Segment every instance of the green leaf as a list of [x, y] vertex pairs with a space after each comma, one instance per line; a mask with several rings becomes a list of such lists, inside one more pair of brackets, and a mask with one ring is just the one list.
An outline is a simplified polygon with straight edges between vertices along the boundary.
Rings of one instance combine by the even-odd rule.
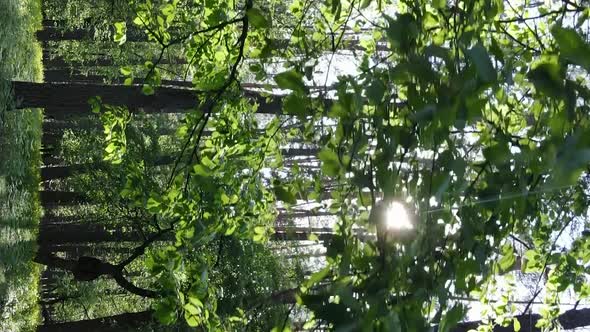
[[281, 185], [278, 185], [274, 186], [274, 191], [277, 198], [278, 199], [284, 202], [291, 204], [296, 204], [297, 202], [296, 196], [285, 186]]
[[564, 94], [565, 78], [565, 73], [555, 57], [544, 58], [543, 61], [537, 64], [527, 73], [527, 77], [533, 84], [537, 91], [551, 97], [560, 97]]
[[230, 197], [228, 196], [224, 193], [221, 194], [221, 199], [222, 205], [226, 205], [230, 204]]
[[542, 257], [537, 251], [533, 250], [527, 250], [524, 255], [524, 263], [522, 266], [522, 271], [525, 273], [530, 273], [541, 272], [543, 266]]
[[306, 102], [306, 98], [296, 93], [294, 93], [284, 98], [283, 105], [283, 114], [302, 116], [308, 115], [306, 107], [307, 103]]
[[372, 0], [363, 0], [361, 4], [361, 9], [365, 9], [366, 8], [371, 4]]
[[419, 29], [412, 14], [401, 14], [394, 19], [386, 15], [385, 17], [388, 23], [388, 26], [386, 32], [388, 38], [391, 43], [393, 48], [398, 49], [405, 53], [409, 52], [410, 48], [414, 45], [419, 33]]
[[336, 176], [339, 174], [341, 166], [339, 160], [338, 155], [332, 150], [328, 148], [324, 148], [319, 152], [318, 157], [322, 163], [321, 166], [322, 170], [329, 176]]
[[372, 104], [377, 105], [381, 103], [384, 96], [386, 87], [382, 81], [378, 79], [374, 79], [369, 86], [366, 91], [368, 99]]
[[216, 166], [216, 165], [210, 158], [206, 156], [202, 156], [201, 159], [201, 163], [205, 166], [210, 169], [214, 169]]
[[520, 331], [521, 327], [521, 325], [518, 319], [517, 318], [513, 318], [513, 328], [515, 332], [516, 332]]
[[120, 73], [125, 76], [130, 76], [132, 72], [132, 68], [129, 66], [125, 66], [120, 68]]
[[500, 269], [504, 272], [506, 272], [510, 270], [514, 265], [516, 261], [516, 257], [513, 249], [511, 245], [507, 245], [503, 246], [502, 251], [503, 255], [498, 262]]
[[565, 58], [573, 63], [581, 66], [587, 70], [590, 70], [590, 46], [585, 42], [584, 38], [577, 33], [575, 29], [569, 28], [565, 28], [555, 25], [551, 30], [552, 33], [559, 47], [561, 56]]
[[117, 44], [121, 45], [126, 42], [126, 22], [117, 22], [115, 23], [114, 24], [115, 28], [114, 41], [119, 43]]
[[196, 307], [196, 306], [191, 303], [187, 303], [184, 307], [185, 310], [192, 315], [196, 315], [200, 314], [200, 309]]
[[433, 0], [432, 3], [433, 7], [437, 9], [442, 9], [446, 7], [447, 3], [447, 1], [445, 0]]
[[97, 114], [99, 114], [101, 110], [101, 98], [97, 96], [95, 97], [91, 97], [88, 102], [90, 103], [92, 113]]
[[447, 312], [441, 320], [439, 327], [439, 332], [446, 332], [451, 330], [463, 317], [465, 313], [465, 308], [460, 304], [456, 305]]
[[483, 154], [487, 161], [495, 165], [502, 165], [508, 163], [510, 159], [511, 154], [507, 143], [503, 142], [499, 142], [492, 146], [488, 146], [483, 150]]
[[212, 171], [207, 167], [201, 164], [196, 164], [193, 169], [196, 175], [202, 176], [205, 177], [209, 177], [212, 175]]
[[196, 327], [199, 325], [199, 321], [198, 317], [190, 315], [185, 315], [185, 319], [187, 323], [190, 327]]
[[275, 82], [277, 83], [280, 88], [285, 89], [292, 90], [303, 94], [307, 91], [307, 87], [305, 85], [303, 81], [303, 75], [298, 72], [294, 70], [291, 70], [277, 74], [274, 78]]
[[481, 43], [477, 43], [474, 47], [467, 51], [467, 55], [475, 66], [477, 74], [481, 81], [486, 83], [490, 83], [495, 81], [497, 75], [489, 56], [488, 53]]
[[174, 303], [173, 304], [171, 300], [167, 299], [166, 300], [156, 305], [155, 313], [155, 317], [163, 324], [168, 325], [173, 323], [176, 319], [176, 311]]
[[578, 18], [577, 22], [576, 23], [576, 28], [580, 28], [588, 19], [590, 16], [590, 8], [586, 8], [583, 12]]
[[150, 85], [143, 85], [142, 88], [142, 93], [145, 95], [150, 96], [148, 95], [153, 95], [155, 91], [154, 92], [154, 88]]
[[314, 273], [310, 276], [308, 280], [305, 281], [305, 288], [309, 288], [321, 281], [327, 277], [331, 271], [331, 267], [328, 266], [319, 271]]
[[248, 21], [255, 27], [260, 28], [265, 28], [269, 26], [269, 22], [267, 19], [259, 9], [255, 8], [250, 8], [247, 12]]
[[169, 4], [163, 4], [160, 8], [160, 10], [164, 16], [168, 16], [173, 14], [175, 12], [175, 8], [174, 5], [167, 3]]
[[147, 202], [146, 206], [147, 210], [151, 212], [151, 213], [155, 213], [159, 212], [161, 203], [160, 201], [156, 200], [156, 198], [152, 197], [150, 197]]

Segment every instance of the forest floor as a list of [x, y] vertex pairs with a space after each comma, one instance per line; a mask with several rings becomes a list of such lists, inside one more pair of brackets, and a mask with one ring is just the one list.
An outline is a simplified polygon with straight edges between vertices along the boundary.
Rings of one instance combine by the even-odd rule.
[[38, 291], [40, 267], [31, 262], [36, 250], [36, 237], [41, 212], [38, 196], [42, 114], [40, 110], [14, 110], [14, 104], [10, 89], [9, 80], [42, 81], [42, 50], [35, 38], [35, 31], [41, 27], [41, 0], [0, 0], [0, 7], [0, 331], [33, 331], [40, 320], [38, 301]]

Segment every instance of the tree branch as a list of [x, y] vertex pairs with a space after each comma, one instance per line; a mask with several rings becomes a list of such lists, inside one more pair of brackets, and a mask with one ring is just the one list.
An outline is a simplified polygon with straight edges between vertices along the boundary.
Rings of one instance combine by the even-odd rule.
[[141, 288], [136, 286], [129, 281], [123, 276], [122, 271], [120, 271], [112, 276], [115, 280], [119, 286], [131, 293], [137, 295], [148, 298], [158, 298], [161, 296], [157, 292], [150, 290]]
[[154, 242], [161, 238], [165, 234], [170, 231], [174, 229], [174, 221], [171, 226], [168, 228], [161, 230], [149, 238], [140, 246], [135, 248], [131, 256], [126, 259], [120, 263], [116, 265], [119, 270], [122, 270], [126, 266], [142, 255], [143, 255], [146, 249]]

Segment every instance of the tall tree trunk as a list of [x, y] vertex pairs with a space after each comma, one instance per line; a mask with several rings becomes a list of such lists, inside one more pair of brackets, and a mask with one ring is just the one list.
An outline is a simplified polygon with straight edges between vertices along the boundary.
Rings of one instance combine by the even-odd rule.
[[43, 132], [41, 140], [41, 143], [44, 148], [51, 148], [55, 149], [55, 148], [61, 139], [62, 135], [49, 132]]
[[[47, 57], [44, 61], [44, 68], [51, 70], [60, 69], [80, 68], [89, 67], [115, 67], [122, 66], [122, 63], [117, 63], [112, 57], [106, 56], [102, 56], [86, 60], [83, 62], [70, 62], [62, 57], [56, 57]], [[159, 64], [163, 65], [165, 64], [180, 65], [187, 64], [186, 59], [178, 58], [169, 59], [165, 58], [160, 60]], [[129, 60], [124, 65], [143, 65], [147, 59], [137, 57]], [[154, 64], [158, 59], [152, 59]]]
[[93, 97], [100, 96], [103, 102], [110, 105], [125, 106], [131, 109], [142, 108], [147, 111], [164, 110], [174, 111], [193, 108], [199, 103], [194, 92], [188, 89], [158, 88], [154, 94], [149, 96], [142, 94], [140, 86], [105, 85], [97, 84], [69, 83], [45, 83], [23, 82], [13, 82], [12, 85], [18, 108], [53, 108], [62, 110], [66, 112], [81, 112], [90, 110], [88, 100]]
[[[66, 29], [60, 27], [50, 26], [44, 26], [43, 29], [36, 32], [36, 37], [39, 42], [46, 42], [53, 41], [57, 42], [62, 41], [91, 41], [95, 39], [96, 32], [94, 28], [88, 28]], [[127, 42], [147, 42], [148, 40], [147, 35], [141, 30], [130, 25], [127, 27]], [[115, 34], [110, 34], [108, 40], [112, 40], [111, 36]]]
[[[55, 225], [43, 226], [39, 231], [38, 241], [40, 248], [50, 248], [47, 246], [54, 246], [66, 244], [85, 243], [122, 242], [141, 242], [146, 238], [137, 232], [126, 232], [119, 230], [107, 230], [102, 226], [86, 224], [78, 224], [76, 225]], [[306, 241], [310, 239], [311, 234], [315, 234], [319, 240], [331, 240], [333, 236], [332, 228], [283, 227], [276, 227], [274, 232], [270, 238], [274, 241]], [[160, 239], [166, 241], [170, 241], [175, 238], [169, 234], [164, 236]], [[359, 234], [360, 238], [363, 235]]]
[[[154, 94], [149, 96], [142, 94], [140, 86], [132, 86], [74, 83], [40, 83], [13, 81], [12, 86], [17, 104], [17, 108], [44, 108], [47, 116], [49, 108], [58, 113], [78, 113], [91, 110], [87, 102], [91, 97], [100, 96], [105, 104], [120, 106], [126, 106], [133, 111], [140, 108], [147, 112], [159, 111], [176, 113], [180, 110], [192, 109], [199, 104], [196, 91], [188, 89], [168, 87], [157, 88]], [[281, 114], [283, 96], [273, 96], [270, 100], [256, 91], [243, 91], [242, 96], [258, 103], [258, 113], [275, 114]], [[332, 105], [332, 100], [321, 100], [326, 110]]]
[[93, 332], [117, 332], [131, 330], [140, 328], [148, 323], [152, 321], [152, 311], [142, 311], [144, 312], [127, 313], [106, 317], [77, 321], [66, 322], [39, 326], [37, 330], [39, 332]]
[[87, 198], [82, 193], [62, 191], [39, 191], [40, 199], [42, 206], [47, 207], [58, 205], [75, 205], [80, 203], [87, 202]]
[[53, 225], [51, 226], [56, 226], [76, 224], [80, 223], [82, 221], [83, 217], [75, 215], [67, 216], [58, 216], [49, 212], [46, 212], [40, 221], [41, 227], [48, 226]]
[[73, 130], [87, 130], [102, 131], [102, 126], [100, 122], [96, 119], [88, 117], [82, 119], [76, 120], [52, 120], [46, 119], [43, 121], [42, 128], [44, 132], [49, 132], [55, 134], [63, 134], [64, 131], [68, 129]]
[[[82, 82], [96, 84], [123, 84], [126, 79], [123, 77], [110, 78], [110, 77], [92, 74], [84, 74], [78, 70], [66, 69], [50, 70], [44, 70], [44, 82], [64, 82], [62, 83]], [[175, 87], [192, 88], [193, 86], [192, 82], [187, 81], [169, 80], [161, 80], [161, 86], [166, 87]], [[143, 84], [144, 80], [142, 79], [135, 79], [134, 84]]]
[[[110, 165], [108, 162], [95, 162], [97, 163], [77, 164], [65, 166], [61, 166], [41, 167], [41, 177], [42, 181], [48, 181], [50, 180], [66, 178], [78, 173], [83, 173], [92, 170], [107, 170]], [[146, 162], [146, 166], [161, 166], [173, 163], [176, 159], [176, 157], [171, 155], [165, 155]]]
[[145, 240], [143, 236], [137, 232], [128, 232], [117, 229], [110, 231], [99, 225], [83, 224], [66, 225], [55, 225], [41, 226], [38, 238], [39, 247], [43, 247], [48, 245], [52, 246], [65, 244], [86, 243], [119, 242], [131, 241], [138, 242]]

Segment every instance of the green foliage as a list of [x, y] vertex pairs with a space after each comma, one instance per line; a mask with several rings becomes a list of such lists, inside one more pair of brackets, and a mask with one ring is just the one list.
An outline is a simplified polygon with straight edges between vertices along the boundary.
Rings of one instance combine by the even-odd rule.
[[[368, 1], [278, 2], [180, 1], [151, 0], [130, 2], [131, 14], [114, 23], [114, 38], [127, 53], [135, 50], [126, 39], [132, 25], [144, 33], [149, 57], [142, 65], [125, 64], [118, 71], [129, 85], [141, 74], [143, 94], [156, 96], [165, 75], [190, 78], [197, 96], [194, 112], [182, 116], [171, 145], [179, 157], [164, 172], [152, 174], [145, 161], [147, 137], [131, 137], [133, 117], [127, 110], [103, 105], [100, 112], [105, 129], [105, 158], [120, 167], [118, 185], [113, 187], [118, 202], [141, 212], [155, 229], [172, 229], [173, 237], [165, 244], [153, 246], [143, 262], [162, 297], [153, 303], [158, 320], [171, 325], [180, 317], [190, 326], [212, 331], [244, 328], [285, 330], [286, 305], [259, 301], [293, 284], [279, 277], [284, 268], [264, 245], [272, 236], [279, 208], [288, 211], [307, 198], [336, 216], [329, 221], [335, 232], [325, 241], [326, 262], [297, 288], [296, 303], [312, 329], [316, 323], [334, 330], [423, 331], [435, 326], [447, 332], [463, 319], [468, 309], [455, 298], [476, 297], [490, 311], [489, 329], [496, 325], [519, 327], [513, 302], [515, 282], [512, 272], [521, 256], [523, 273], [549, 273], [540, 326], [550, 328], [559, 313], [559, 295], [571, 286], [579, 298], [589, 297], [586, 265], [590, 250], [585, 237], [575, 238], [571, 247], [558, 244], [565, 230], [586, 216], [588, 201], [587, 165], [590, 160], [590, 119], [588, 115], [588, 45], [583, 27], [587, 10], [575, 4], [563, 4], [559, 11], [541, 4], [533, 9], [514, 8], [505, 1], [475, 1], [453, 4], [442, 1]], [[382, 199], [404, 201], [412, 221], [412, 229], [404, 234], [383, 225], [383, 215], [373, 209]], [[287, 168], [281, 147], [292, 148], [294, 135], [302, 145], [319, 149], [313, 162], [319, 171], [304, 172], [297, 161]], [[359, 61], [356, 71], [334, 74], [329, 67], [342, 59], [338, 51], [353, 53]], [[278, 104], [271, 88], [289, 90], [272, 120], [255, 114], [258, 108]], [[184, 67], [161, 63], [171, 55], [183, 58]], [[248, 83], [262, 83], [245, 94], [236, 82]], [[573, 28], [564, 23], [578, 14], [582, 22]], [[329, 87], [308, 87], [321, 76]], [[507, 283], [499, 285], [496, 279], [501, 274]], [[245, 97], [260, 93], [254, 102]], [[293, 131], [283, 128], [294, 123]]]
[[307, 89], [302, 79], [303, 75], [293, 70], [290, 70], [285, 72], [277, 74], [274, 78], [280, 88], [292, 90], [301, 93], [305, 93], [306, 89]]
[[107, 105], [103, 105], [99, 96], [90, 100], [89, 102], [93, 113], [99, 114], [104, 127], [105, 141], [106, 145], [105, 150], [104, 160], [109, 161], [114, 164], [119, 164], [121, 163], [126, 152], [127, 141], [126, 136], [126, 126], [130, 119], [129, 111], [123, 107], [115, 107]]
[[551, 30], [552, 33], [559, 47], [560, 55], [565, 59], [590, 71], [590, 61], [587, 56], [590, 51], [590, 45], [580, 36], [576, 30], [569, 28], [565, 28], [555, 25]]

